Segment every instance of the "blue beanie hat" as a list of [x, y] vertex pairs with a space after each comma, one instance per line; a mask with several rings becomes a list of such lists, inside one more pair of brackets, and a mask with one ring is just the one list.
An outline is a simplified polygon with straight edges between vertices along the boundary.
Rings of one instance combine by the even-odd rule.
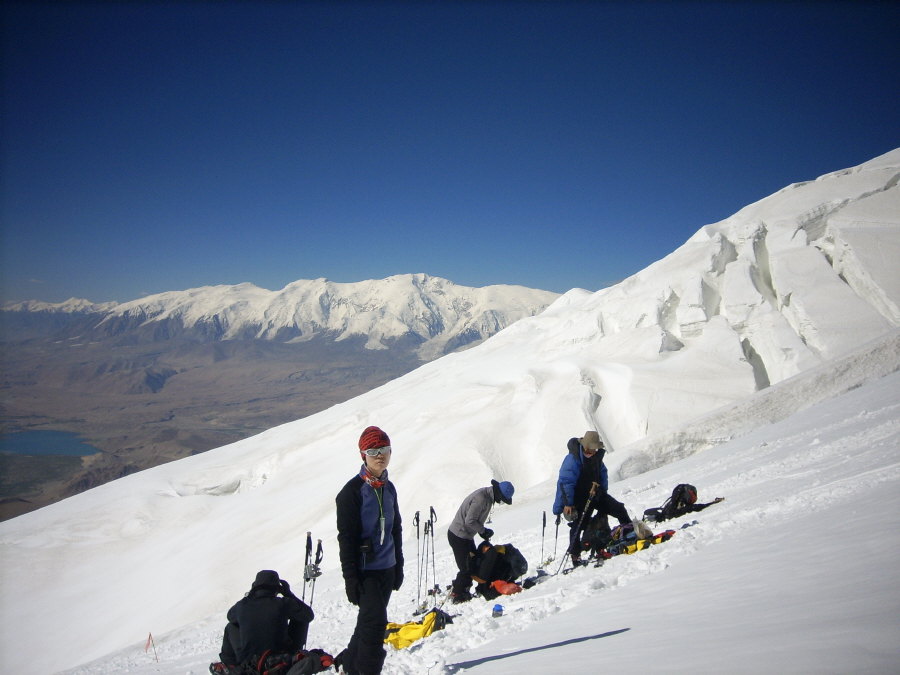
[[515, 490], [514, 486], [508, 481], [498, 482], [492, 479], [491, 483], [495, 490], [499, 492], [500, 497], [504, 503], [511, 504], [513, 495]]

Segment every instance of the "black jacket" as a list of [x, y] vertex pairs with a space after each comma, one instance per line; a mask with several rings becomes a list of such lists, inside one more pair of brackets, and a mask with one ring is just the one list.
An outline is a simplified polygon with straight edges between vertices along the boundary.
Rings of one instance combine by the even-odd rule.
[[240, 664], [255, 656], [261, 656], [266, 650], [285, 651], [293, 651], [306, 632], [308, 625], [314, 618], [313, 609], [294, 596], [278, 597], [278, 591], [265, 587], [260, 587], [252, 590], [247, 596], [236, 603], [227, 613], [227, 620], [238, 627], [240, 636], [240, 648], [235, 652]]
[[[395, 487], [389, 480], [377, 491], [358, 475], [348, 481], [338, 494], [336, 500], [339, 553], [343, 577], [347, 579], [358, 578], [362, 571], [392, 568], [396, 567], [402, 570], [404, 562], [402, 547], [402, 524]], [[383, 542], [380, 536], [379, 519], [383, 511], [385, 520], [385, 533]], [[368, 549], [363, 550], [364, 541]]]

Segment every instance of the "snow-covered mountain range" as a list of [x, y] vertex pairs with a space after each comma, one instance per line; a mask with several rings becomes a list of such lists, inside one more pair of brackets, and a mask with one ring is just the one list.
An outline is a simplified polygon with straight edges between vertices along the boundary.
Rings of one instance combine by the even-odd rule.
[[448, 280], [419, 273], [351, 283], [338, 283], [323, 279], [296, 281], [275, 292], [248, 283], [213, 286], [157, 294], [124, 303], [97, 304], [75, 299], [56, 304], [31, 301], [5, 305], [6, 312], [26, 312], [98, 314], [89, 334], [96, 338], [127, 334], [157, 341], [183, 335], [204, 340], [262, 339], [289, 342], [328, 336], [338, 341], [354, 336], [366, 336], [366, 349], [386, 349], [394, 340], [413, 339], [424, 361], [486, 338], [519, 319], [537, 314], [558, 297], [557, 293], [511, 285], [498, 285], [476, 288], [460, 286]]
[[76, 314], [92, 314], [105, 313], [115, 308], [119, 304], [115, 302], [95, 303], [86, 299], [72, 297], [63, 302], [53, 303], [36, 300], [32, 300], [10, 303], [5, 303], [2, 309], [5, 311], [20, 312], [43, 313]]
[[[896, 493], [897, 377], [890, 375], [900, 368], [900, 284], [896, 262], [900, 236], [900, 149], [859, 166], [788, 187], [697, 233], [673, 253], [614, 287], [593, 293], [573, 289], [536, 316], [521, 319], [471, 350], [449, 354], [352, 400], [230, 445], [120, 479], [51, 506], [0, 524], [0, 550], [3, 556], [0, 655], [8, 672], [51, 672], [100, 658], [82, 673], [122, 671], [124, 649], [139, 651], [148, 632], [167, 636], [177, 660], [149, 672], [202, 672], [200, 665], [215, 659], [224, 614], [259, 569], [270, 568], [296, 579], [303, 565], [302, 534], [309, 529], [326, 544], [325, 574], [316, 596], [322, 606], [310, 639], [332, 652], [340, 649], [352, 628], [354, 610], [344, 601], [336, 561], [334, 495], [359, 466], [355, 440], [366, 425], [377, 424], [390, 434], [394, 451], [391, 469], [405, 519], [432, 505], [440, 516], [436, 536], [442, 573], [449, 583], [452, 565], [443, 532], [464, 495], [495, 477], [516, 484], [516, 504], [495, 526], [536, 560], [539, 542], [522, 525], [526, 508], [537, 518], [552, 504], [555, 478], [568, 438], [596, 428], [607, 442], [612, 488], [633, 514], [662, 502], [681, 468], [725, 491], [731, 505], [704, 513], [705, 535], [722, 541], [738, 531], [761, 546], [761, 524], [774, 513], [808, 514], [808, 509], [849, 508], [877, 475], [880, 498]], [[625, 571], [602, 582], [578, 584], [579, 596], [568, 595], [565, 577], [549, 582], [549, 593], [509, 599], [521, 621], [506, 624], [506, 637], [550, 616], [558, 624], [570, 613], [595, 619], [603, 612], [592, 597], [636, 575]], [[621, 563], [647, 577], [694, 556], [702, 568], [722, 571], [686, 579], [693, 595], [712, 598], [711, 589], [723, 590], [720, 606], [706, 604], [703, 611], [720, 618], [731, 605], [729, 569], [712, 568], [703, 534], [690, 534], [678, 545]], [[464, 608], [456, 643], [442, 634], [416, 654], [389, 654], [386, 672], [413, 673], [454, 660], [477, 668], [477, 659], [451, 658], [499, 636], [465, 627], [478, 624], [475, 606]], [[831, 661], [785, 630], [767, 631], [767, 650], [801, 657], [816, 672], [827, 672]], [[731, 644], [702, 640], [713, 669], [694, 661], [695, 672], [722, 672], [730, 654], [756, 653], [736, 634]], [[807, 585], [794, 583], [775, 555], [763, 558], [766, 575], [781, 593]], [[823, 617], [818, 628], [852, 649], [860, 635]], [[405, 621], [416, 591], [412, 582], [392, 599], [392, 614]], [[897, 584], [891, 577], [876, 599], [881, 610], [896, 606]], [[624, 664], [619, 651], [609, 666], [625, 672], [648, 668], [643, 659]], [[857, 468], [840, 461], [841, 453], [874, 450]], [[874, 574], [884, 555], [855, 566], [856, 575]], [[410, 566], [419, 540], [408, 525], [405, 538]], [[579, 641], [596, 665], [605, 646]], [[669, 616], [667, 625], [688, 632], [692, 622]], [[852, 448], [830, 443], [854, 429]], [[819, 404], [824, 413], [803, 418], [803, 411]], [[826, 439], [813, 438], [817, 427], [829, 426]], [[636, 632], [627, 653], [637, 654]], [[726, 560], [741, 565], [739, 552]]]

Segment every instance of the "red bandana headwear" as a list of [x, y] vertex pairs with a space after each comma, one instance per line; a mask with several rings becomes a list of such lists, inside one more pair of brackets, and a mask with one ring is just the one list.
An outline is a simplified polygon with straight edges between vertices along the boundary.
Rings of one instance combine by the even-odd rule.
[[358, 445], [361, 453], [368, 449], [384, 447], [391, 445], [390, 440], [387, 434], [377, 426], [369, 426], [361, 434]]
[[383, 486], [387, 479], [387, 472], [385, 471], [381, 478], [377, 478], [369, 472], [365, 463], [365, 450], [390, 446], [391, 442], [387, 434], [377, 426], [368, 426], [362, 433], [359, 439], [358, 445], [361, 457], [364, 463], [361, 470], [360, 477], [374, 488], [379, 488]]

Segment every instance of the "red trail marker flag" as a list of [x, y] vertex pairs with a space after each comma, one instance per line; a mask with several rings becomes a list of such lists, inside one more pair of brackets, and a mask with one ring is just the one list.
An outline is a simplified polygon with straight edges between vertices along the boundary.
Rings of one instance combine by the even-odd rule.
[[147, 652], [152, 645], [154, 651], [154, 655], [157, 663], [159, 662], [158, 655], [155, 647], [155, 643], [152, 637], [152, 632], [148, 633], [148, 637], [145, 646], [145, 652]]

